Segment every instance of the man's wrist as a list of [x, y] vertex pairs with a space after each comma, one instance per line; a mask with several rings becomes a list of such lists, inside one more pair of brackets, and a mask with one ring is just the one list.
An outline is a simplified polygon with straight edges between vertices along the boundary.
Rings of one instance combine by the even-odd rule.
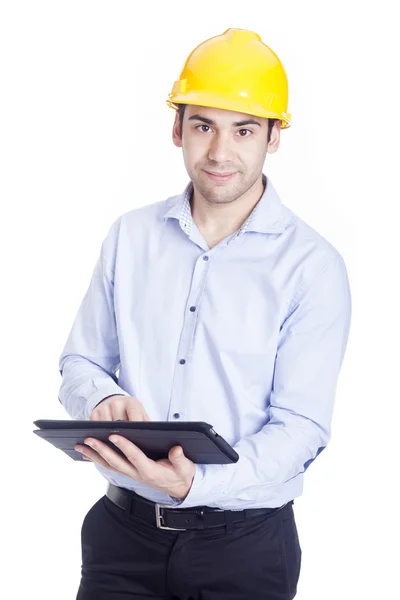
[[105, 400], [112, 397], [124, 397], [127, 395], [123, 394], [112, 394], [110, 395], [109, 395], [101, 399], [100, 401], [97, 405], [98, 407], [98, 404], [99, 404]]

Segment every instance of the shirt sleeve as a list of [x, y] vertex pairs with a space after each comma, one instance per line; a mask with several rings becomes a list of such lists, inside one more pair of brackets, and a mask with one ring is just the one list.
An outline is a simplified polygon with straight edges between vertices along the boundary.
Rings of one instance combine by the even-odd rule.
[[118, 385], [116, 374], [120, 360], [113, 297], [113, 286], [115, 255], [120, 219], [120, 217], [111, 227], [101, 246], [101, 252], [94, 269], [90, 284], [78, 311], [59, 361], [59, 368], [62, 380], [58, 399], [73, 419], [87, 420], [95, 407], [105, 397], [115, 394], [130, 395]]
[[248, 505], [255, 502], [260, 506], [274, 506], [274, 489], [290, 479], [305, 471], [326, 446], [330, 438], [331, 424], [337, 382], [348, 339], [351, 316], [351, 297], [346, 268], [341, 255], [337, 254], [323, 269], [313, 281], [298, 292], [292, 302], [285, 320], [281, 327], [277, 350], [267, 423], [259, 432], [241, 439], [234, 447], [239, 455], [238, 463], [227, 465], [197, 465], [191, 490], [183, 501], [175, 500], [174, 505], [185, 507], [217, 503], [220, 508], [227, 509]]

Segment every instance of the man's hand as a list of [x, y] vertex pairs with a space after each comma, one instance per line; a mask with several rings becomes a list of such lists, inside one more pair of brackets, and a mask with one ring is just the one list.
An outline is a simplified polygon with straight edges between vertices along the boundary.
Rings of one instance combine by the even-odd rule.
[[[190, 491], [195, 473], [195, 464], [184, 455], [181, 446], [174, 446], [169, 452], [168, 458], [155, 461], [150, 459], [134, 444], [122, 436], [113, 434], [109, 438], [124, 454], [126, 458], [121, 456], [106, 444], [93, 438], [84, 439], [85, 446], [76, 444], [75, 450], [82, 452], [85, 457], [101, 465], [106, 468], [128, 476], [170, 496], [180, 499], [184, 499]], [[86, 444], [90, 445], [89, 449]]]
[[113, 421], [119, 420], [136, 421], [150, 421], [150, 420], [141, 402], [134, 397], [119, 395], [113, 395], [104, 399], [95, 407], [90, 415], [89, 420], [100, 421], [98, 420]]

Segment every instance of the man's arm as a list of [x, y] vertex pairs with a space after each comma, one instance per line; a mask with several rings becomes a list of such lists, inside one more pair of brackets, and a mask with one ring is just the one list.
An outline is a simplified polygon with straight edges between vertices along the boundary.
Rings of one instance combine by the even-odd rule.
[[227, 509], [255, 501], [267, 505], [273, 498], [278, 486], [306, 470], [311, 463], [326, 446], [330, 438], [330, 429], [337, 382], [348, 339], [351, 316], [351, 297], [346, 268], [341, 255], [336, 255], [313, 280], [296, 294], [280, 332], [280, 338], [276, 355], [273, 385], [270, 400], [269, 421], [259, 432], [241, 439], [234, 447], [240, 457], [238, 463], [231, 465], [197, 465], [192, 488], [183, 502], [176, 501], [176, 505], [183, 507], [207, 504], [214, 502]]
[[74, 419], [88, 419], [95, 406], [108, 396], [116, 394], [130, 395], [118, 386], [115, 373], [119, 365], [119, 350], [115, 318], [113, 296], [113, 287], [115, 256], [120, 221], [120, 217], [111, 227], [102, 245], [100, 255], [96, 264], [89, 287], [82, 302], [59, 361], [59, 369], [62, 376], [62, 382], [59, 392], [59, 399], [70, 416]]

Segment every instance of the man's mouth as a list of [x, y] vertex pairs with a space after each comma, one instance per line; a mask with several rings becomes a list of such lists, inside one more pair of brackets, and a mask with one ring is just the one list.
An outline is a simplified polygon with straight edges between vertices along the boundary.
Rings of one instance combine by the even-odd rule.
[[205, 171], [205, 172], [209, 178], [215, 181], [227, 181], [231, 179], [235, 174], [235, 172], [229, 173], [225, 173], [211, 172]]

